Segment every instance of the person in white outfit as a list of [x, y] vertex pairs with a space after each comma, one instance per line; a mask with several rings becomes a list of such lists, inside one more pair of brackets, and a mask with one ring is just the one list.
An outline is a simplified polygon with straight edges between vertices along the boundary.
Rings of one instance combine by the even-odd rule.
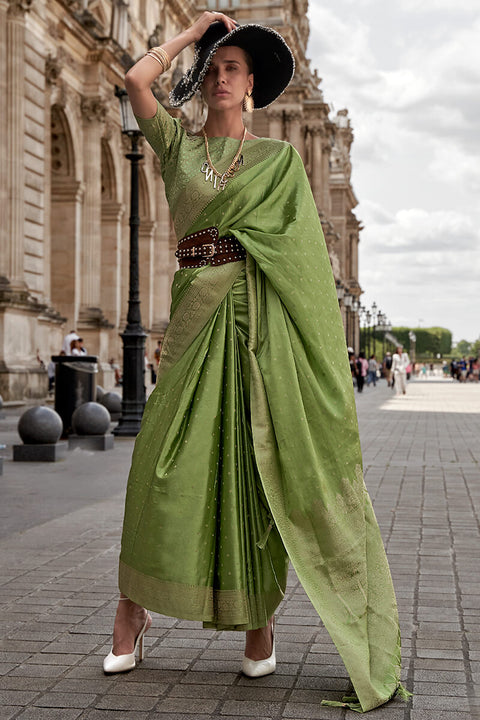
[[406, 394], [406, 388], [407, 368], [410, 363], [410, 359], [406, 351], [405, 353], [402, 346], [398, 346], [395, 353], [393, 354], [392, 363], [392, 370], [394, 377], [394, 381], [397, 395], [400, 394]]
[[80, 336], [72, 329], [65, 337], [63, 341], [62, 347], [62, 351], [67, 355], [72, 355], [72, 342], [73, 340], [78, 341]]

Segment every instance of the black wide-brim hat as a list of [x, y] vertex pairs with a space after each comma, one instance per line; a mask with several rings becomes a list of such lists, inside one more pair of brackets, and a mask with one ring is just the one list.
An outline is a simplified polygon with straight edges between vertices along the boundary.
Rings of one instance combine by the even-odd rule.
[[255, 24], [246, 24], [228, 32], [223, 22], [214, 22], [196, 44], [193, 64], [180, 80], [170, 93], [170, 104], [175, 107], [181, 106], [193, 96], [202, 83], [213, 56], [220, 46], [237, 46], [247, 51], [251, 57], [253, 62], [254, 85], [252, 93], [255, 108], [263, 108], [269, 106], [286, 88], [294, 75], [295, 63], [292, 52], [280, 34], [271, 28]]

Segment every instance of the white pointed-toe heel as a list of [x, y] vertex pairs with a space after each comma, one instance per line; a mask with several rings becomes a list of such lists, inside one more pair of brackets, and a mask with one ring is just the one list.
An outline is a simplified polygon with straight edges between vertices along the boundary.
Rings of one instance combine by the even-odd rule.
[[136, 639], [133, 652], [128, 654], [118, 655], [119, 656], [113, 654], [113, 648], [105, 658], [103, 664], [103, 669], [105, 674], [120, 673], [130, 671], [136, 667], [136, 654], [138, 648], [138, 662], [143, 661], [144, 650], [144, 646], [143, 642], [145, 633], [151, 616], [147, 612], [147, 616], [144, 624]]
[[242, 670], [243, 674], [249, 677], [254, 678], [265, 676], [274, 672], [276, 668], [275, 641], [275, 622], [273, 618], [271, 627], [272, 631], [272, 652], [269, 658], [257, 661], [252, 660], [245, 656], [244, 657], [242, 663]]

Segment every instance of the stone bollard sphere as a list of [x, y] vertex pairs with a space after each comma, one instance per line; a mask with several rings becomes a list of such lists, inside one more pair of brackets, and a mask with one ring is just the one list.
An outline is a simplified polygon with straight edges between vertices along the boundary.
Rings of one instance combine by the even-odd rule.
[[102, 405], [106, 407], [110, 414], [117, 414], [121, 413], [122, 409], [122, 400], [119, 394], [114, 392], [106, 392], [102, 397], [100, 401]]
[[79, 406], [74, 412], [72, 416], [72, 427], [75, 433], [82, 436], [91, 435], [104, 435], [110, 427], [110, 415], [108, 409], [101, 404], [94, 402], [88, 402]]
[[26, 410], [22, 415], [18, 423], [18, 432], [24, 444], [56, 444], [62, 434], [63, 426], [62, 420], [57, 412], [50, 408], [45, 406], [38, 406]]
[[98, 404], [105, 393], [105, 392], [104, 388], [99, 385], [97, 385], [96, 388], [96, 395], [95, 399]]

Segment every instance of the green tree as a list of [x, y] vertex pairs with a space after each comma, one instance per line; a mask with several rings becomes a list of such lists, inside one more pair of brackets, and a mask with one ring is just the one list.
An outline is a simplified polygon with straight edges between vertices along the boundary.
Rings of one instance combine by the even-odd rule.
[[408, 351], [411, 351], [409, 334], [412, 332], [416, 335], [416, 356], [435, 357], [439, 354], [443, 356], [451, 352], [452, 344], [452, 334], [450, 330], [441, 327], [419, 328], [411, 328], [403, 326], [401, 327], [393, 327], [392, 332]]
[[472, 344], [466, 340], [462, 338], [456, 345], [453, 349], [453, 354], [461, 356], [467, 356], [471, 354], [472, 350]]

